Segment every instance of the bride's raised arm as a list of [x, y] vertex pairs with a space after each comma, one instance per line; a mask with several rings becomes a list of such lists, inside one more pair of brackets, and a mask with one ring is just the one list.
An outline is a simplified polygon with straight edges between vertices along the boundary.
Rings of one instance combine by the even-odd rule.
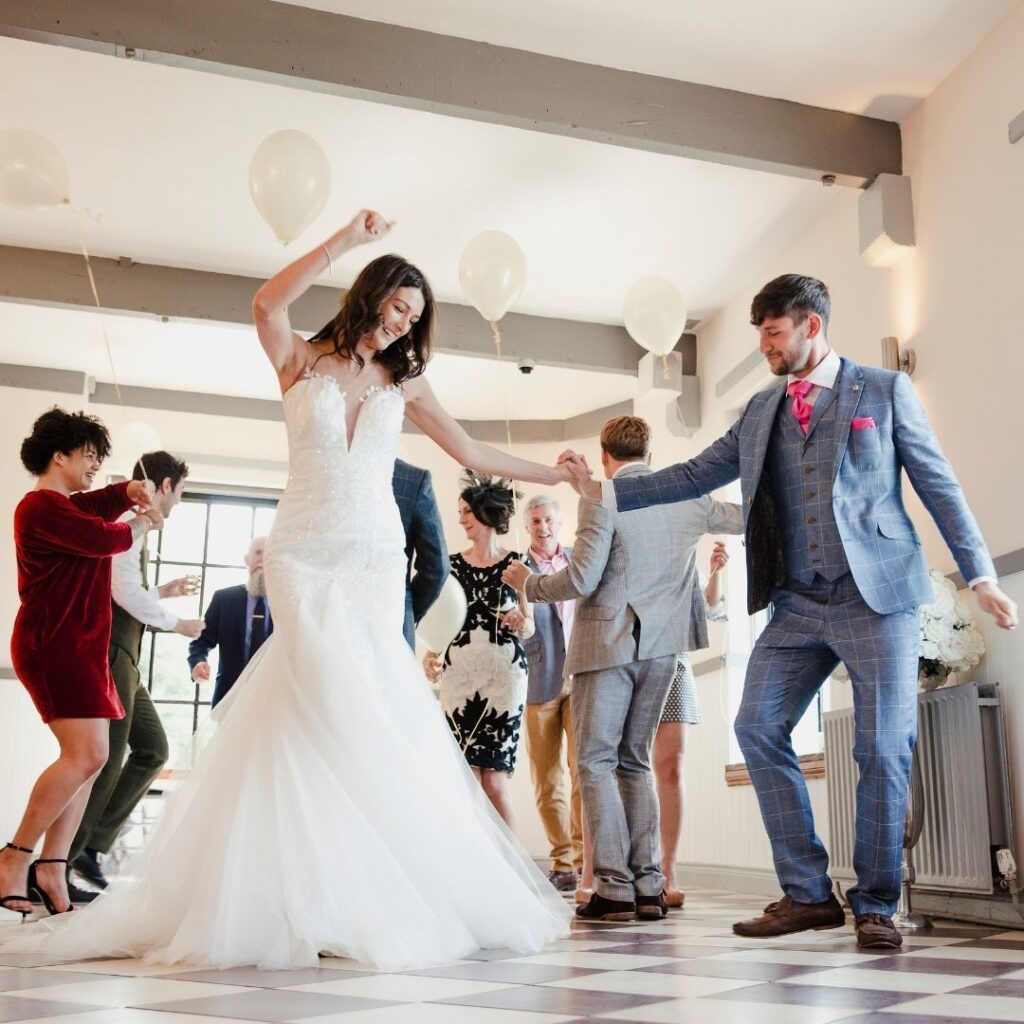
[[312, 286], [321, 273], [345, 252], [360, 244], [377, 240], [386, 234], [390, 226], [380, 213], [362, 209], [348, 225], [338, 231], [322, 244], [287, 266], [263, 285], [257, 292], [252, 303], [252, 312], [259, 339], [279, 378], [282, 392], [287, 391], [304, 369], [308, 350], [305, 342], [291, 327], [288, 308]]
[[424, 376], [419, 376], [404, 382], [403, 389], [407, 400], [406, 413], [413, 424], [429, 437], [462, 466], [480, 471], [521, 481], [550, 485], [569, 481], [569, 474], [565, 466], [550, 467], [514, 456], [470, 437], [461, 425], [444, 410]]

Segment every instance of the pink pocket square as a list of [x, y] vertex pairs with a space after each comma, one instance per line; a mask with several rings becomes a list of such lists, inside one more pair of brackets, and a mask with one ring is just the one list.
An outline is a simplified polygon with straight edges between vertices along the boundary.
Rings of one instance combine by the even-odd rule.
[[853, 430], [876, 429], [876, 425], [873, 417], [856, 417], [852, 419], [851, 428]]

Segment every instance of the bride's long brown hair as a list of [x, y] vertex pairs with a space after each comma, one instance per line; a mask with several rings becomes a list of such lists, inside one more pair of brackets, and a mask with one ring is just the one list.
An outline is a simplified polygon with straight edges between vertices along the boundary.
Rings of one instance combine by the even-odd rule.
[[320, 355], [336, 354], [353, 359], [361, 368], [365, 362], [355, 349], [359, 340], [377, 328], [381, 318], [380, 307], [399, 287], [419, 288], [424, 298], [424, 309], [407, 334], [390, 345], [385, 351], [376, 353], [373, 360], [382, 364], [391, 374], [393, 384], [399, 384], [423, 373], [430, 356], [437, 314], [433, 293], [427, 280], [420, 270], [399, 256], [391, 254], [379, 257], [364, 267], [344, 297], [338, 314], [310, 339], [308, 343], [330, 342], [333, 346], [333, 352]]

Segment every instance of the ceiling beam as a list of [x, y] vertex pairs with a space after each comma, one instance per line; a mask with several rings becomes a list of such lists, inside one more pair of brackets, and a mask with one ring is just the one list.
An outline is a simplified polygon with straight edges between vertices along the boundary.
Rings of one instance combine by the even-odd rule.
[[[252, 325], [251, 301], [262, 279], [92, 256], [91, 262], [104, 311], [178, 320]], [[541, 365], [636, 376], [643, 351], [621, 326], [510, 313], [502, 319], [502, 358], [514, 361], [528, 358]], [[95, 309], [82, 254], [0, 245], [0, 299], [46, 305]], [[473, 308], [453, 303], [440, 303], [436, 352], [491, 359], [498, 357], [489, 327]], [[314, 333], [336, 314], [342, 289], [315, 285], [289, 310], [294, 328], [301, 332]], [[683, 354], [683, 373], [696, 374], [696, 337], [685, 333], [676, 347]]]
[[[209, 415], [256, 421], [284, 422], [282, 401], [202, 392], [173, 390], [93, 381], [80, 371], [0, 363], [0, 386], [38, 391], [74, 394], [95, 405]], [[510, 433], [513, 444], [563, 442], [595, 437], [609, 418], [633, 413], [633, 401], [625, 401], [564, 419], [500, 420], [458, 420], [473, 439], [501, 446], [506, 445]], [[422, 434], [407, 417], [403, 423], [403, 434]]]
[[420, 110], [642, 150], [813, 179], [832, 174], [838, 183], [862, 188], [880, 173], [902, 174], [900, 128], [893, 122], [720, 88], [585, 63], [265, 0], [95, 0], [74, 4], [63, 0], [3, 0], [0, 32], [10, 36]]

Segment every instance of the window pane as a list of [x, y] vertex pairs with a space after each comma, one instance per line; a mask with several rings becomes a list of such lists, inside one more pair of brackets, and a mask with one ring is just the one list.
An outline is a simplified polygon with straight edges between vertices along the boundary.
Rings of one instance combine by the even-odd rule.
[[215, 591], [245, 583], [248, 575], [246, 568], [214, 568], [205, 569], [203, 589], [203, 608], [204, 612], [208, 607]]
[[264, 506], [257, 506], [255, 510], [254, 536], [265, 536], [269, 535], [277, 508]]
[[157, 710], [167, 735], [170, 753], [167, 766], [172, 767], [179, 765], [192, 740], [194, 714], [193, 705], [171, 705], [157, 703]]
[[207, 516], [207, 502], [188, 500], [183, 500], [171, 513], [161, 534], [160, 549], [160, 556], [165, 560], [193, 562], [201, 562], [203, 558], [203, 548]]
[[247, 505], [227, 504], [221, 505], [213, 504], [210, 510], [207, 562], [229, 565], [242, 565], [252, 536], [253, 516], [253, 507]]
[[[158, 564], [156, 573], [152, 575], [151, 583], [158, 585], [180, 578], [187, 575], [202, 576], [202, 564], [169, 564], [165, 561]], [[161, 605], [180, 618], [200, 618], [200, 594], [195, 595], [161, 599]]]
[[139, 666], [139, 670], [141, 683], [148, 688], [149, 684], [149, 674], [153, 634], [147, 631], [142, 638]]
[[193, 701], [195, 697], [195, 685], [191, 680], [187, 660], [188, 638], [176, 633], [162, 633], [155, 636], [152, 679], [152, 693], [155, 700], [184, 700]]

